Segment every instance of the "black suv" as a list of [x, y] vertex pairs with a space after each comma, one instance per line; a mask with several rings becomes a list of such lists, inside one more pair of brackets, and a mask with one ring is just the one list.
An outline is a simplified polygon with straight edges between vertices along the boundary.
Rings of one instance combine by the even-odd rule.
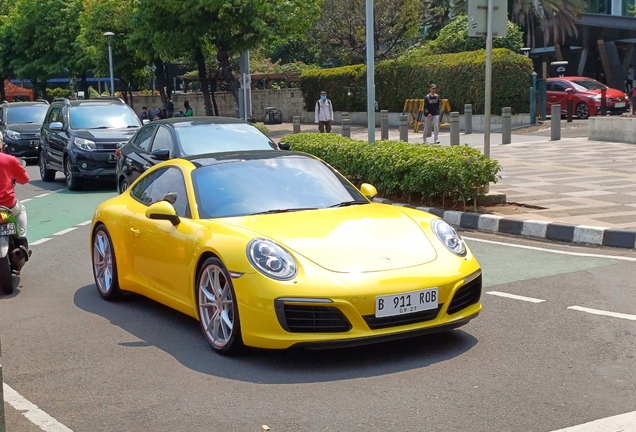
[[126, 143], [141, 125], [140, 121], [134, 111], [119, 98], [109, 98], [81, 100], [72, 100], [61, 98], [54, 100], [50, 106], [41, 129], [39, 156], [39, 167], [42, 180], [46, 182], [54, 181], [56, 171], [64, 172], [68, 190], [78, 190], [86, 179], [105, 179], [114, 180], [116, 162], [115, 151]]
[[49, 106], [47, 101], [44, 100], [40, 101], [18, 102], [3, 102], [0, 106], [0, 132], [5, 145], [3, 151], [16, 157], [31, 158], [37, 157], [40, 139], [40, 130]]

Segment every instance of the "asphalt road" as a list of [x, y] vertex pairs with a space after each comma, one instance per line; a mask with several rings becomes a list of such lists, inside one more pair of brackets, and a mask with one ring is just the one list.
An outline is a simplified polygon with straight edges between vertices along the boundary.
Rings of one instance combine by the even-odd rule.
[[[636, 314], [633, 282], [636, 256], [633, 252], [570, 247], [474, 233], [463, 233], [484, 269], [483, 313], [476, 320], [453, 332], [361, 348], [323, 351], [251, 351], [239, 358], [224, 358], [210, 351], [196, 321], [137, 295], [116, 304], [103, 301], [95, 291], [90, 265], [88, 226], [81, 224], [91, 218], [96, 203], [115, 193], [113, 189], [102, 187], [75, 194], [64, 191], [62, 179], [46, 185], [38, 181], [37, 167], [29, 166], [34, 182], [17, 190], [20, 197], [27, 198], [31, 242], [47, 237], [51, 240], [33, 246], [34, 255], [25, 268], [14, 295], [0, 297], [0, 323], [4, 382], [19, 395], [5, 393], [5, 400], [26, 400], [38, 406], [19, 410], [6, 402], [7, 431], [225, 431], [263, 431], [265, 425], [272, 431], [551, 431], [636, 410], [635, 341], [636, 321], [619, 317], [590, 314], [584, 308], [627, 314]], [[33, 423], [48, 423], [48, 430]]]

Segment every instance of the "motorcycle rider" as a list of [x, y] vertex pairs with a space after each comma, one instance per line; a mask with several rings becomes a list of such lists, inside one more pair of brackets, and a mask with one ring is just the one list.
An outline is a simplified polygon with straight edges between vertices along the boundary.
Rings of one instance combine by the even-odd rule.
[[14, 180], [21, 184], [26, 184], [29, 180], [29, 176], [25, 169], [20, 163], [17, 158], [11, 155], [5, 154], [2, 150], [4, 143], [0, 136], [0, 206], [7, 207], [16, 218], [18, 223], [19, 235], [26, 238], [27, 232], [27, 215], [25, 207], [16, 199], [14, 191]]

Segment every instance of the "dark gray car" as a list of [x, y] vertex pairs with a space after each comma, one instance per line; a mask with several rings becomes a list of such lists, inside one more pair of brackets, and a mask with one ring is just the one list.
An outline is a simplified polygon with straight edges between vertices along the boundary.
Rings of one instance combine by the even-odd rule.
[[3, 150], [4, 152], [17, 157], [28, 158], [36, 158], [38, 154], [40, 139], [40, 130], [49, 106], [48, 101], [10, 102], [5, 101], [0, 106], [0, 133], [5, 144]]

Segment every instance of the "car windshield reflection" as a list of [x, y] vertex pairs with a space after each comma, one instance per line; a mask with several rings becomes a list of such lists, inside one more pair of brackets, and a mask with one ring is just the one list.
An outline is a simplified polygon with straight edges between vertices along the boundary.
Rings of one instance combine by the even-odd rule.
[[194, 170], [192, 176], [199, 215], [203, 219], [258, 214], [269, 214], [296, 211], [301, 211], [338, 206], [342, 203], [370, 203], [357, 189], [319, 160], [304, 155], [288, 155], [282, 156], [276, 151], [276, 156], [251, 159], [234, 160], [201, 167]]
[[48, 109], [48, 105], [38, 105], [19, 107], [11, 107], [7, 112], [7, 124], [41, 124], [43, 123], [46, 113]]
[[249, 124], [232, 123], [230, 124], [198, 124], [194, 122], [175, 123], [175, 128], [182, 148], [185, 155], [194, 155], [239, 150], [266, 150], [275, 149], [277, 145], [255, 127]]
[[128, 106], [122, 105], [87, 105], [76, 106], [70, 107], [70, 124], [72, 129], [96, 129], [127, 128], [130, 126], [139, 127], [140, 123], [133, 111]]
[[606, 86], [596, 81], [589, 79], [585, 80], [578, 80], [570, 81], [573, 85], [578, 91], [599, 90], [606, 87]]

